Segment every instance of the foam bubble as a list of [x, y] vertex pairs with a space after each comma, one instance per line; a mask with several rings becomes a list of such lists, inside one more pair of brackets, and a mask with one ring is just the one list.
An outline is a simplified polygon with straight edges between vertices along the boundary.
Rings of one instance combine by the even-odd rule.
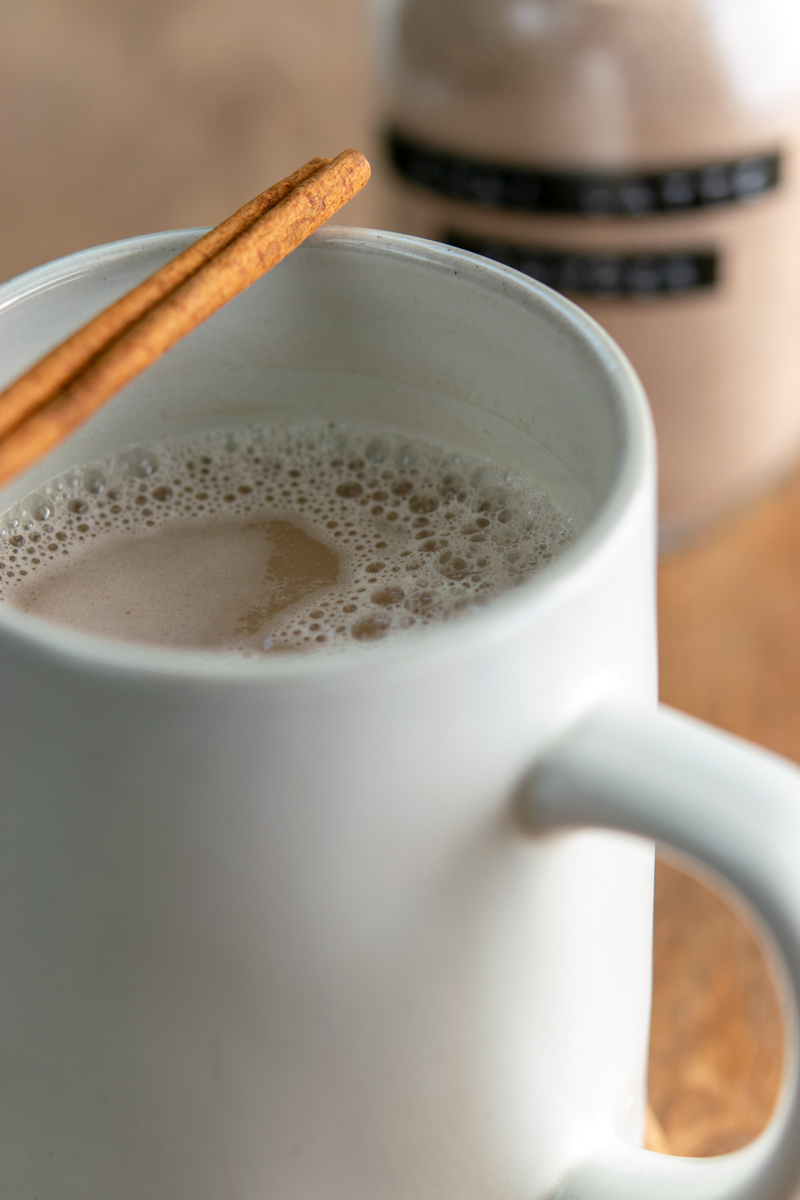
[[279, 613], [251, 640], [218, 647], [229, 651], [328, 650], [376, 642], [458, 616], [523, 583], [559, 555], [577, 536], [576, 522], [531, 481], [479, 457], [394, 433], [328, 423], [209, 432], [152, 446], [131, 446], [107, 462], [86, 464], [53, 479], [0, 516], [0, 600], [22, 606], [35, 580], [105, 542], [146, 535], [174, 522], [200, 523], [227, 520], [286, 520], [335, 551], [340, 563], [339, 580]]

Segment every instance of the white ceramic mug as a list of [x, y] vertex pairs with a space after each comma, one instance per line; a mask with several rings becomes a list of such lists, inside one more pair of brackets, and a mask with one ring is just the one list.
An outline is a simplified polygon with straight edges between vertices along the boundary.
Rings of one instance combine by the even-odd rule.
[[[0, 808], [0, 1197], [4, 1200], [292, 1200], [774, 1200], [788, 1195], [800, 1172], [800, 1127], [794, 1025], [782, 1101], [768, 1132], [748, 1149], [707, 1162], [663, 1157], [641, 1151], [650, 986], [653, 838], [694, 855], [736, 884], [760, 915], [781, 953], [796, 1012], [800, 977], [800, 773], [779, 759], [655, 705], [653, 442], [644, 397], [627, 363], [606, 335], [570, 303], [496, 263], [399, 235], [329, 228], [190, 337], [0, 499], [0, 508], [69, 464], [101, 458], [131, 441], [286, 416], [348, 415], [442, 438], [533, 471], [554, 495], [583, 508], [586, 531], [552, 568], [478, 613], [411, 638], [343, 655], [248, 661], [121, 645], [58, 628], [6, 607], [0, 614], [2, 801]], [[68, 257], [0, 288], [0, 362], [6, 379], [194, 238], [183, 233], [146, 237]]]

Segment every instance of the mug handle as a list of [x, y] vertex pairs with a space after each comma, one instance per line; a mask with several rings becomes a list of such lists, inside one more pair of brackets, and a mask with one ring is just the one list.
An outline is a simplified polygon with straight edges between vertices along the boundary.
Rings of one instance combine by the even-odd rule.
[[552, 1200], [786, 1200], [800, 1180], [800, 1081], [798, 1077], [797, 1015], [800, 1010], [800, 771], [786, 760], [666, 707], [649, 708], [604, 704], [582, 718], [546, 750], [524, 778], [519, 795], [523, 822], [532, 834], [579, 826], [604, 827], [641, 835], [686, 852], [726, 878], [746, 899], [764, 922], [781, 956], [794, 1005], [780, 1102], [768, 1127], [754, 1142], [739, 1151], [708, 1159], [664, 1156], [616, 1142], [594, 1151], [563, 1179]]

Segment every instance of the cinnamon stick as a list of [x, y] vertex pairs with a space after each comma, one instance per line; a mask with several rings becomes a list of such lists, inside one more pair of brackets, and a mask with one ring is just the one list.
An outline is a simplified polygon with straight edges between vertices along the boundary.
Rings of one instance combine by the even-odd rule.
[[[280, 261], [363, 187], [371, 174], [368, 162], [359, 152], [350, 150], [313, 169], [300, 182], [291, 184], [286, 195], [225, 242], [208, 257], [196, 267], [176, 285], [175, 280], [186, 267], [169, 270], [178, 259], [166, 266], [166, 282], [145, 281], [152, 286], [148, 297], [163, 288], [161, 298], [133, 301], [136, 289], [111, 309], [122, 306], [115, 317], [108, 317], [109, 310], [67, 341], [74, 344], [69, 352], [60, 347], [29, 372], [45, 378], [50, 371], [56, 379], [59, 356], [73, 369], [65, 386], [56, 386], [4, 435], [0, 427], [0, 484], [6, 481], [59, 444], [107, 400], [207, 318]], [[91, 326], [106, 319], [114, 334], [97, 350], [98, 331], [87, 333]], [[121, 324], [127, 304], [140, 315]], [[7, 392], [24, 393], [25, 376]], [[251, 206], [247, 206], [228, 221], [233, 221]], [[84, 355], [78, 357], [82, 336]], [[292, 177], [275, 186], [281, 189]], [[0, 395], [0, 411], [6, 399]]]
[[316, 157], [288, 177], [264, 191], [194, 243], [68, 338], [0, 394], [0, 437], [49, 400], [55, 392], [64, 388], [105, 347], [199, 269], [264, 213], [285, 198], [293, 189], [330, 160]]

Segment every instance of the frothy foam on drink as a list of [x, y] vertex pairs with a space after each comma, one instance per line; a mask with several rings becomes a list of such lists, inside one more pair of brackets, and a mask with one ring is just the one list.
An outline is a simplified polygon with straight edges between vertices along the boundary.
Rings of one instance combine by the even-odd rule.
[[280, 650], [330, 650], [381, 640], [451, 618], [521, 584], [556, 558], [576, 537], [575, 520], [533, 483], [486, 459], [394, 433], [326, 423], [207, 433], [127, 450], [113, 460], [73, 470], [56, 478], [0, 516], [0, 600], [79, 628], [129, 640], [254, 654]]

